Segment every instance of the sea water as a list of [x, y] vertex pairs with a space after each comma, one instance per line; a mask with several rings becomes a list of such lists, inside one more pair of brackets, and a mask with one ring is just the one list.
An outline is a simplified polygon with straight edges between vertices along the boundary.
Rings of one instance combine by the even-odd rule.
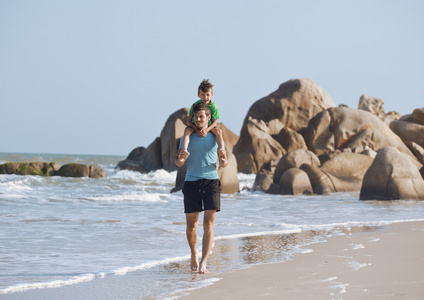
[[[33, 154], [0, 153], [0, 163], [40, 161], [46, 162], [94, 164], [104, 169], [108, 176], [100, 179], [5, 175], [0, 175], [0, 297], [24, 298], [28, 291], [62, 290], [95, 281], [102, 290], [93, 292], [101, 299], [132, 298], [175, 298], [187, 291], [219, 280], [219, 273], [227, 271], [245, 268], [251, 265], [285, 261], [295, 253], [305, 251], [301, 246], [323, 241], [327, 236], [348, 232], [351, 227], [376, 226], [398, 222], [424, 219], [424, 201], [359, 201], [357, 193], [339, 193], [323, 196], [291, 196], [271, 195], [242, 188], [252, 186], [256, 175], [238, 174], [241, 193], [222, 195], [222, 211], [216, 215], [215, 240], [208, 266], [213, 275], [192, 277], [189, 265], [189, 251], [185, 234], [185, 217], [183, 211], [183, 196], [181, 192], [169, 193], [175, 183], [176, 173], [159, 170], [146, 174], [130, 171], [115, 171], [114, 166], [125, 157], [113, 156]], [[200, 223], [198, 243], [200, 252], [202, 227]], [[123, 285], [127, 294], [122, 295]], [[68, 291], [69, 300], [74, 296]], [[92, 292], [87, 288], [87, 296]]]

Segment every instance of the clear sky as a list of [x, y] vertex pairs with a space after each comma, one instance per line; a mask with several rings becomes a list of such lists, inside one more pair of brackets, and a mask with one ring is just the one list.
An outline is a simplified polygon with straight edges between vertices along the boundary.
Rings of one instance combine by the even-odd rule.
[[356, 108], [361, 94], [384, 99], [386, 112], [394, 110], [402, 114], [411, 113], [415, 108], [424, 107], [424, 1], [376, 1], [310, 0], [291, 1], [273, 0], [156, 1], [26, 0], [0, 0], [0, 152], [8, 152], [127, 155], [136, 146], [147, 146], [159, 135], [168, 116], [182, 107], [189, 107], [197, 98], [197, 87], [202, 79], [209, 78], [215, 86], [213, 100], [217, 103], [223, 124], [239, 135], [243, 120], [250, 106], [257, 100], [276, 90], [281, 83], [294, 78], [311, 78], [328, 92], [336, 105], [343, 104]]

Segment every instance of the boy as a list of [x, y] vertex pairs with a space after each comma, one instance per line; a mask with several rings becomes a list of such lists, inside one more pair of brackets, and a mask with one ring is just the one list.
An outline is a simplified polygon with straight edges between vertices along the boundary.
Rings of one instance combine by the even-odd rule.
[[[190, 153], [187, 151], [190, 139], [190, 135], [196, 132], [201, 137], [205, 137], [208, 132], [210, 131], [215, 135], [218, 146], [218, 157], [226, 159], [226, 153], [224, 147], [224, 142], [222, 134], [222, 130], [216, 127], [217, 121], [219, 118], [219, 114], [218, 109], [216, 105], [211, 99], [213, 96], [213, 85], [209, 81], [209, 79], [204, 79], [200, 84], [198, 88], [198, 96], [200, 99], [193, 104], [190, 109], [186, 127], [184, 132], [183, 139], [182, 151], [184, 159], [186, 159]], [[209, 108], [211, 113], [211, 120], [209, 120], [208, 126], [204, 129], [198, 130], [194, 123], [193, 117], [194, 115], [193, 111], [193, 107], [197, 104], [202, 102], [206, 104]]]

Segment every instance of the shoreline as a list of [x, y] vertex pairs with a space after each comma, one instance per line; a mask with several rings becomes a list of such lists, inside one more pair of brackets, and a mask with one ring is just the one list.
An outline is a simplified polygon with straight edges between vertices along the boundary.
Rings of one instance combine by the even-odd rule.
[[[281, 262], [259, 263], [251, 265], [246, 268], [232, 271], [227, 266], [221, 273], [216, 265], [212, 267], [212, 273], [204, 275], [194, 274], [190, 272], [186, 261], [125, 274], [121, 276], [107, 276], [76, 284], [56, 288], [36, 289], [26, 291], [1, 294], [0, 299], [160, 299], [255, 299], [259, 298], [278, 299], [374, 299], [419, 299], [424, 293], [424, 258], [421, 254], [424, 243], [424, 221], [407, 221], [385, 225], [374, 225], [353, 226], [326, 236], [324, 241], [317, 241], [299, 246], [300, 251], [288, 256], [288, 260]], [[140, 278], [160, 276], [160, 272], [169, 272], [173, 279], [182, 282], [181, 289], [154, 297], [145, 297], [140, 289]], [[219, 244], [214, 247], [211, 258], [218, 266], [229, 262], [222, 259], [222, 254], [231, 249]], [[314, 231], [284, 235], [284, 239], [294, 240], [299, 239], [304, 241], [316, 233]], [[285, 247], [283, 243], [278, 243], [278, 236], [267, 236], [261, 242]], [[256, 252], [265, 259], [267, 254]], [[149, 284], [164, 284], [151, 282]]]
[[209, 286], [188, 292], [178, 299], [186, 300], [195, 299], [256, 299], [260, 298], [277, 299], [409, 299], [420, 299], [424, 294], [424, 257], [422, 251], [424, 244], [424, 221], [414, 221], [391, 224], [383, 226], [381, 230], [374, 230], [363, 232], [356, 232], [330, 237], [324, 242], [301, 247], [306, 250], [312, 249], [303, 253], [295, 254], [292, 259], [282, 263], [259, 265], [247, 269], [216, 275], [221, 279]]

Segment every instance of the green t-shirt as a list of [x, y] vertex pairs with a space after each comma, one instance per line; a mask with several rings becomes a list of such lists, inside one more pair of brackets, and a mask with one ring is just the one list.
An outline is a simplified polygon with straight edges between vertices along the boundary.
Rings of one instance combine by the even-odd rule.
[[[220, 118], [217, 106], [216, 105], [212, 100], [210, 104], [211, 105], [208, 105], [211, 114], [211, 118], [208, 123], [209, 126], [212, 122], [211, 120], [217, 120]], [[203, 101], [199, 100], [192, 105], [189, 111], [189, 115], [191, 116], [194, 117], [193, 106], [195, 106], [197, 104], [202, 102]], [[193, 117], [192, 121], [193, 125], [194, 123], [194, 119]]]

